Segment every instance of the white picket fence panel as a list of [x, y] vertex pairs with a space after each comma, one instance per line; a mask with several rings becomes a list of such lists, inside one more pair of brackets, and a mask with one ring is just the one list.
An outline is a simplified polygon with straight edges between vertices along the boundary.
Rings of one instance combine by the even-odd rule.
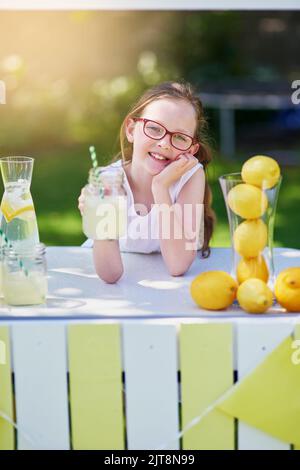
[[64, 325], [40, 322], [29, 322], [12, 325], [12, 338], [16, 403], [16, 411], [18, 430], [18, 449], [59, 449], [64, 450], [70, 448], [69, 435], [67, 372], [66, 344], [65, 329]]

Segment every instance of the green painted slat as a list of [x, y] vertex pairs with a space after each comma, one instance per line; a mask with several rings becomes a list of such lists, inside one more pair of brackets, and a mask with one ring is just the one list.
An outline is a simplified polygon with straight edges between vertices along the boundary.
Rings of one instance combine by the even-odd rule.
[[[180, 334], [180, 354], [181, 376], [182, 406], [182, 426], [183, 430], [192, 419], [200, 415], [233, 384], [233, 343], [232, 324], [182, 324]], [[183, 448], [197, 450], [208, 449], [234, 449], [234, 420], [217, 410], [212, 410], [201, 422], [185, 433], [183, 437]]]
[[[10, 350], [9, 327], [0, 327], [0, 411], [7, 415], [10, 419], [14, 420], [13, 405], [12, 375], [11, 369]], [[0, 450], [14, 450], [14, 430], [12, 425], [0, 415]]]
[[103, 325], [94, 324], [90, 325], [69, 325], [68, 334], [69, 365], [70, 379], [70, 398], [72, 441], [73, 449], [124, 449], [124, 435], [122, 389], [122, 375], [120, 333], [119, 324], [107, 324]]

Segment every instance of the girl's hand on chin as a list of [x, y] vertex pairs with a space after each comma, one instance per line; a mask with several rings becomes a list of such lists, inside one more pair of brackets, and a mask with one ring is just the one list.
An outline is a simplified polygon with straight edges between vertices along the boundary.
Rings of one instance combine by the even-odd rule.
[[168, 188], [174, 183], [183, 175], [197, 164], [198, 162], [197, 158], [190, 153], [184, 153], [186, 154], [181, 154], [173, 161], [169, 164], [158, 174], [153, 177], [152, 182], [152, 190], [157, 186]]

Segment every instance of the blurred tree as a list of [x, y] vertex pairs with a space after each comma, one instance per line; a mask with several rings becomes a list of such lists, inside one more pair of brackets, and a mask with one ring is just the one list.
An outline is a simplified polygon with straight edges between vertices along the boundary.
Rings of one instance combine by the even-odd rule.
[[225, 77], [239, 76], [248, 72], [244, 55], [240, 55], [239, 44], [239, 40], [241, 33], [241, 16], [239, 12], [227, 12], [203, 13], [185, 12], [180, 15], [174, 15], [170, 24], [170, 28], [161, 41], [162, 47], [162, 60], [166, 60], [176, 65], [179, 74], [192, 82], [197, 83], [207, 80], [221, 80]]

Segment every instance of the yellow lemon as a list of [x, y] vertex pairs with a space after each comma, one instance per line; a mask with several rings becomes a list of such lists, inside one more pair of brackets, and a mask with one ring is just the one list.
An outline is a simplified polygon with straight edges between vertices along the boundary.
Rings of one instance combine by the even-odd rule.
[[244, 164], [241, 172], [243, 181], [246, 183], [257, 186], [264, 189], [269, 189], [275, 186], [279, 180], [280, 176], [280, 168], [277, 162], [272, 158], [266, 156], [262, 156], [258, 155], [260, 156], [255, 156], [247, 160]]
[[15, 207], [6, 200], [4, 199], [2, 203], [1, 204], [1, 208], [0, 208], [7, 222], [11, 222], [16, 216], [21, 216], [21, 218], [24, 217], [24, 213], [31, 212], [29, 211], [34, 211], [34, 206], [31, 204], [20, 205], [19, 207], [15, 206]]
[[238, 286], [236, 281], [227, 273], [223, 271], [208, 271], [210, 272], [205, 272], [195, 277], [190, 286], [190, 292], [193, 299], [199, 307], [210, 310], [221, 310], [230, 306], [236, 298], [236, 293]]
[[257, 278], [267, 282], [269, 277], [268, 267], [264, 258], [261, 254], [257, 257], [253, 258], [242, 258], [239, 263], [237, 267], [237, 279], [240, 284], [247, 280], [251, 278]]
[[279, 304], [283, 307], [290, 312], [300, 312], [300, 267], [295, 267], [286, 269], [279, 274], [276, 280], [274, 289], [276, 298]]
[[240, 285], [237, 292], [237, 299], [241, 308], [250, 313], [262, 313], [266, 312], [273, 302], [273, 296], [272, 292], [269, 288], [266, 283], [259, 279], [253, 278], [247, 280]]
[[252, 258], [257, 257], [260, 253], [265, 247], [267, 243], [267, 227], [265, 223], [260, 219], [254, 220], [247, 220], [241, 223], [236, 229], [233, 236], [234, 246], [235, 250], [244, 258]]
[[245, 219], [254, 219], [258, 218], [264, 214], [268, 206], [268, 200], [266, 196], [262, 190], [255, 186], [248, 184], [240, 183], [242, 184], [238, 184], [231, 189], [228, 194], [228, 204], [232, 211], [236, 214]]

